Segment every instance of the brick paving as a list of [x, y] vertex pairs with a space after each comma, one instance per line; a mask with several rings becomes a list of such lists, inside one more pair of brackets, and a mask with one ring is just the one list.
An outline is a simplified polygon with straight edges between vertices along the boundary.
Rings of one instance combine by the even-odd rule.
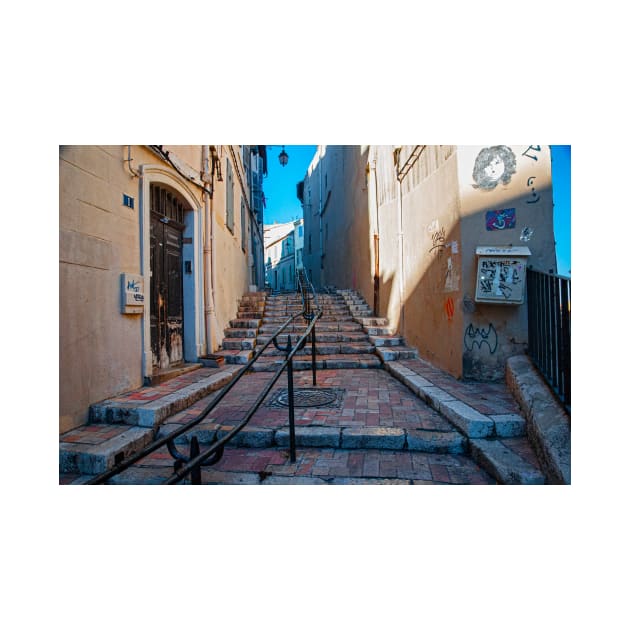
[[[468, 456], [372, 449], [312, 448], [298, 447], [296, 463], [290, 464], [288, 448], [252, 448], [226, 447], [224, 457], [212, 467], [203, 467], [202, 482], [206, 484], [356, 484], [360, 483], [449, 484], [491, 484], [496, 482]], [[330, 427], [357, 430], [364, 428], [397, 428], [452, 432], [452, 425], [385, 370], [346, 369], [317, 372], [317, 388], [336, 388], [344, 391], [340, 406], [333, 407], [295, 408], [296, 427]], [[205, 420], [226, 427], [239, 423], [273, 374], [263, 372], [246, 374], [235, 387]], [[160, 484], [172, 474], [172, 459], [164, 447], [142, 460], [109, 483]], [[270, 402], [278, 391], [287, 387], [286, 378], [283, 374], [248, 425], [253, 428], [276, 429], [288, 427], [288, 408], [269, 406]], [[117, 435], [130, 427], [118, 425], [86, 425], [63, 436], [73, 441], [93, 444]], [[166, 425], [182, 425], [195, 418], [217, 396], [216, 392], [201, 399], [185, 410], [168, 418]], [[157, 386], [144, 388], [146, 397], [165, 396], [195, 379], [194, 372]], [[311, 372], [295, 372], [295, 388], [312, 387]], [[59, 476], [60, 484], [81, 483], [89, 478], [78, 474], [63, 473]], [[118, 397], [123, 402], [137, 399], [134, 392]], [[204, 368], [205, 375], [198, 374], [197, 379], [207, 376], [213, 368]], [[184, 453], [187, 447], [179, 446]]]
[[109, 399], [113, 403], [148, 402], [157, 400], [174, 392], [186, 386], [203, 380], [216, 373], [221, 372], [220, 368], [203, 367], [158, 384], [146, 386], [136, 390], [131, 391]]
[[430, 381], [434, 385], [444, 390], [481, 413], [488, 415], [493, 414], [520, 414], [520, 409], [504, 382], [489, 383], [460, 381], [421, 359], [402, 359], [398, 362]]
[[[291, 464], [288, 449], [272, 448], [226, 448], [223, 458], [215, 465], [202, 467], [202, 484], [257, 485], [323, 484], [338, 485], [371, 484], [438, 485], [467, 484], [489, 485], [497, 483], [467, 456], [395, 451], [298, 448], [296, 462]], [[172, 474], [172, 460], [165, 447], [147, 457], [140, 462], [111, 480], [109, 484], [163, 484]], [[68, 484], [84, 481], [89, 477], [68, 474], [60, 476], [60, 484]]]
[[[417, 428], [440, 431], [452, 431], [453, 427], [438, 413], [420, 400], [407, 388], [383, 370], [350, 369], [346, 370], [326, 370], [317, 372], [317, 388], [337, 388], [345, 390], [341, 407], [295, 408], [295, 426], [353, 427], [386, 427]], [[260, 372], [245, 375], [221, 403], [208, 415], [208, 420], [227, 426], [234, 425], [241, 421], [273, 374]], [[284, 374], [274, 386], [266, 400], [248, 424], [252, 427], [276, 428], [288, 426], [288, 408], [269, 407], [268, 403], [278, 391], [288, 386]], [[199, 401], [184, 411], [174, 415], [168, 419], [169, 423], [184, 424], [198, 415], [212, 400], [215, 393]], [[294, 388], [312, 388], [312, 377], [310, 372], [297, 372], [294, 376]]]

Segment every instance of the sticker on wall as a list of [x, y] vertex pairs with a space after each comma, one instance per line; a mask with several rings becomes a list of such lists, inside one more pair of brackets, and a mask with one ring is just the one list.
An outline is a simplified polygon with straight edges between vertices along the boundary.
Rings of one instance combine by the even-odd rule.
[[458, 252], [458, 242], [455, 240], [451, 242], [451, 250], [453, 254], [457, 254]]
[[528, 242], [532, 238], [534, 231], [532, 228], [528, 227], [524, 227], [522, 231], [521, 230], [520, 240], [523, 242]]
[[516, 225], [516, 217], [515, 208], [510, 208], [508, 209], [487, 211], [485, 216], [486, 224], [486, 230], [491, 231], [511, 229], [514, 229]]
[[472, 187], [484, 190], [493, 190], [500, 182], [507, 186], [516, 171], [516, 158], [512, 150], [508, 147], [504, 145], [495, 145], [497, 146], [487, 147], [481, 150], [476, 159], [473, 171], [473, 178], [476, 183]]

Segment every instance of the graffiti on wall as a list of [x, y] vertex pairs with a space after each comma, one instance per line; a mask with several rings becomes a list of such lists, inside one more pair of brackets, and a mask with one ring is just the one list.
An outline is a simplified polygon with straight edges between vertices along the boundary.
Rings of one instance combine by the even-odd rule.
[[533, 181], [537, 178], [534, 176], [530, 176], [527, 181], [527, 185], [531, 187], [530, 189], [531, 193], [531, 199], [526, 200], [527, 204], [537, 203], [540, 199], [540, 195], [536, 191], [535, 186], [534, 188]]
[[453, 299], [450, 297], [445, 301], [444, 305], [444, 309], [447, 316], [448, 322], [450, 322], [453, 320], [455, 308]]
[[429, 251], [430, 253], [437, 252], [439, 257], [444, 251], [446, 247], [445, 240], [446, 242], [446, 236], [444, 227], [441, 227], [432, 233], [432, 246]]
[[479, 188], [483, 190], [493, 190], [500, 183], [507, 185], [516, 171], [516, 158], [513, 152], [508, 146], [502, 145], [483, 148], [477, 156], [473, 170], [474, 188]]
[[489, 324], [487, 328], [482, 327], [476, 328], [472, 323], [465, 329], [464, 342], [465, 347], [468, 351], [472, 351], [475, 347], [481, 348], [485, 343], [491, 355], [495, 353], [498, 346], [498, 335], [492, 323]]
[[524, 227], [521, 232], [520, 239], [522, 242], [526, 242], [530, 241], [532, 237], [534, 232], [533, 228], [529, 227]]
[[486, 224], [486, 231], [493, 231], [511, 229], [515, 228], [516, 224], [516, 212], [515, 208], [510, 208], [508, 209], [487, 211], [485, 216]]
[[520, 155], [525, 156], [536, 161], [538, 160], [538, 158], [535, 152], [540, 152], [541, 150], [541, 145], [529, 145], [526, 151]]

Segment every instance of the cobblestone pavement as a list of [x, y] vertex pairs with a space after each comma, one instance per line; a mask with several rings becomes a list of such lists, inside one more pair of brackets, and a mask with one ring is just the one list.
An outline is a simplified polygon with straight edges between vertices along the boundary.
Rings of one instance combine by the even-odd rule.
[[[223, 457], [216, 465], [203, 467], [202, 482], [206, 484], [348, 484], [371, 483], [434, 484], [494, 484], [494, 480], [467, 455], [456, 455], [375, 449], [297, 448], [297, 462], [290, 463], [287, 448], [247, 448], [227, 447]], [[359, 428], [366, 427], [412, 428], [446, 432], [454, 430], [451, 424], [383, 369], [356, 369], [352, 370], [322, 370], [317, 372], [317, 387], [341, 390], [340, 399], [331, 407], [295, 408], [295, 426]], [[462, 383], [438, 372], [429, 374], [433, 367], [420, 361], [408, 360], [416, 372], [421, 370], [437, 384], [485, 413], [518, 413], [518, 407], [504, 385]], [[273, 374], [261, 372], [247, 374], [208, 417], [205, 421], [228, 427], [239, 423]], [[161, 483], [172, 474], [172, 459], [164, 447], [109, 482], [146, 484]], [[283, 374], [250, 422], [252, 428], [279, 428], [288, 426], [288, 408], [271, 405], [275, 395], [288, 386]], [[213, 373], [214, 368], [204, 368], [162, 384], [118, 397], [121, 401], [154, 400]], [[95, 444], [129, 428], [118, 425], [88, 425], [66, 435], [65, 439]], [[196, 417], [217, 394], [213, 393], [167, 419], [165, 426], [181, 425]], [[295, 373], [295, 388], [312, 387], [312, 374], [306, 371]], [[88, 478], [75, 474], [60, 474], [60, 484], [80, 483]], [[535, 457], [523, 440], [513, 440], [526, 460], [535, 461]]]

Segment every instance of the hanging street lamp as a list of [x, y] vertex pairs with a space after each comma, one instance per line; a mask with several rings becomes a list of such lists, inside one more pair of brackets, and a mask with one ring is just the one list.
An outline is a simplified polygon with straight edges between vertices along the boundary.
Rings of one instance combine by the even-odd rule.
[[282, 151], [279, 155], [279, 161], [282, 167], [286, 166], [288, 162], [288, 155], [285, 151], [284, 149], [284, 145], [282, 145]]

